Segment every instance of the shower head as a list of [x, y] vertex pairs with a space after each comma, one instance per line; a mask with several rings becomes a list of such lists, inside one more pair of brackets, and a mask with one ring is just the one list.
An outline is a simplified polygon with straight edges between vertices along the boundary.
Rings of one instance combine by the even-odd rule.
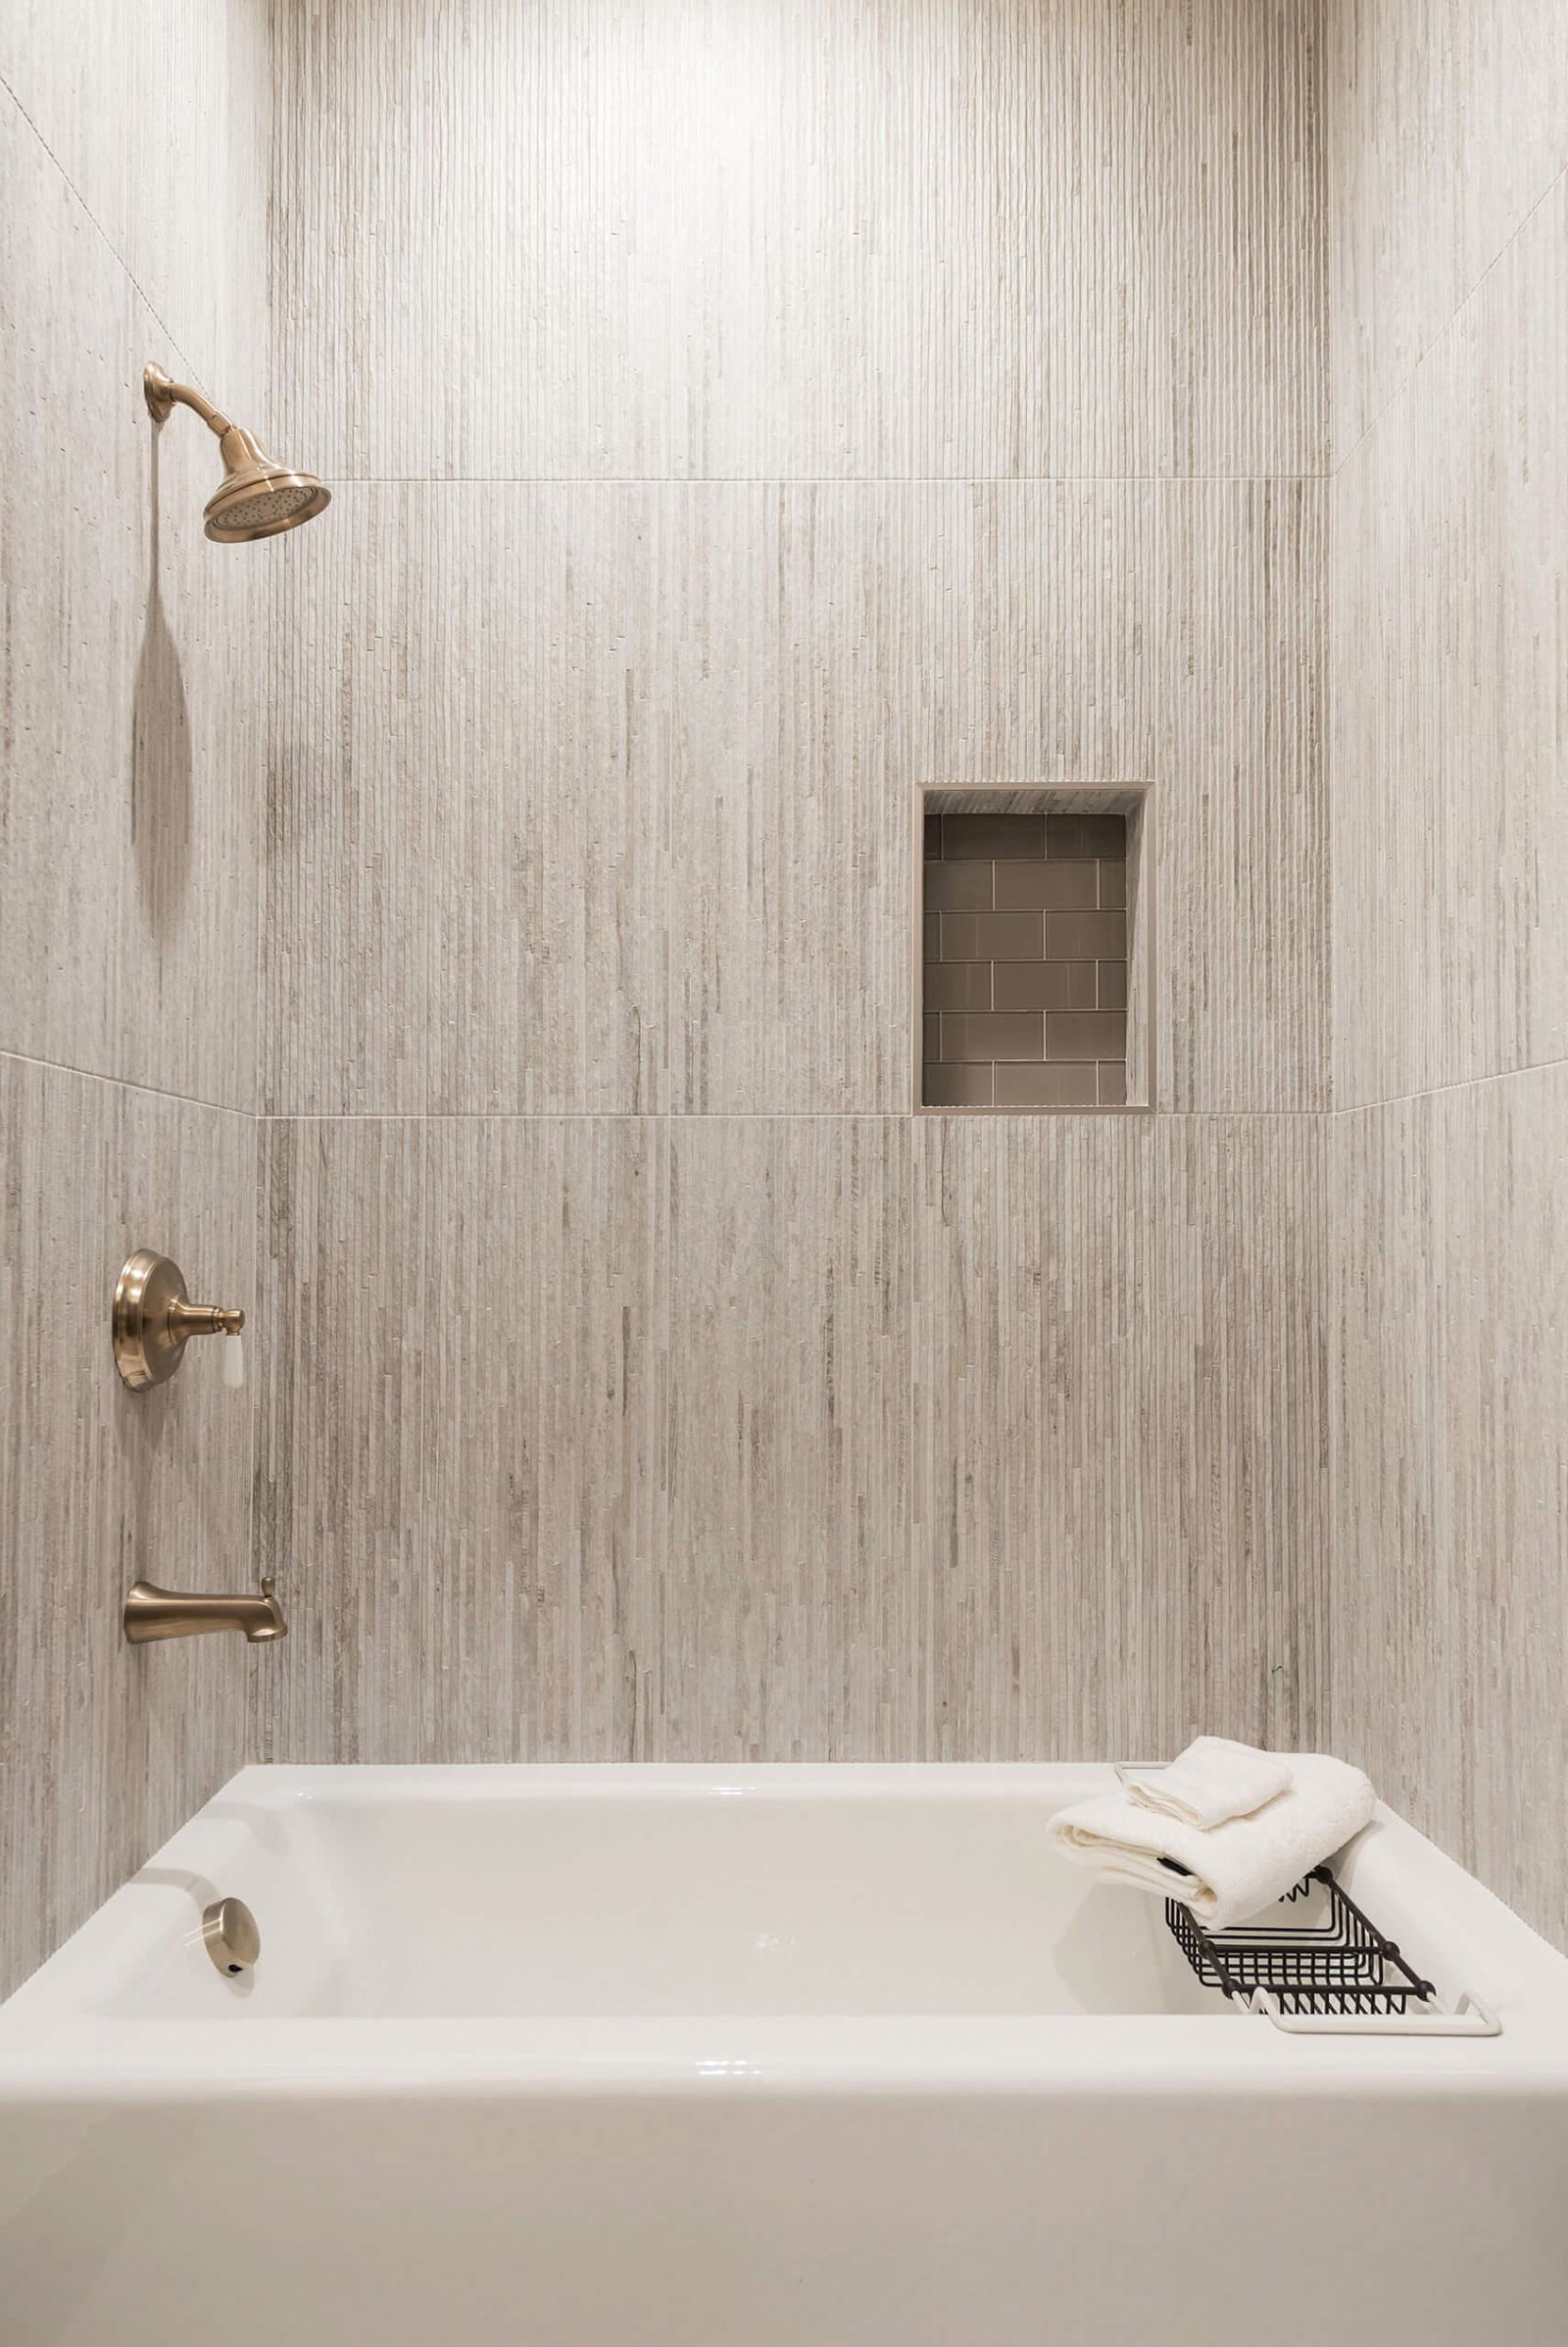
[[191, 387], [176, 383], [152, 364], [143, 370], [146, 406], [157, 423], [166, 420], [175, 402], [192, 408], [218, 436], [225, 479], [205, 508], [205, 534], [219, 543], [243, 543], [278, 534], [314, 517], [330, 503], [330, 492], [318, 478], [272, 462], [251, 434], [231, 422]]

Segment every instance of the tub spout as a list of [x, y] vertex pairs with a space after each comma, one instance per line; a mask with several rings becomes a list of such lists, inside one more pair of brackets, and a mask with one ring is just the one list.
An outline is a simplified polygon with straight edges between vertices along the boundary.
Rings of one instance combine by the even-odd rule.
[[130, 1642], [140, 1643], [228, 1630], [240, 1630], [250, 1642], [266, 1642], [286, 1637], [287, 1625], [270, 1579], [263, 1579], [260, 1592], [231, 1595], [209, 1593], [175, 1593], [139, 1580], [128, 1592], [122, 1611], [123, 1634]]

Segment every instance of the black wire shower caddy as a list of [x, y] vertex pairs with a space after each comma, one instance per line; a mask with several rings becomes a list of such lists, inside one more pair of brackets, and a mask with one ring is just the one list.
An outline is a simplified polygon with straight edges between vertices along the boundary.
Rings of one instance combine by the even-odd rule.
[[1282, 1907], [1305, 1902], [1316, 1884], [1327, 1893], [1321, 1913], [1311, 1922], [1261, 1925], [1254, 1922], [1207, 1932], [1184, 1903], [1167, 1900], [1166, 1922], [1199, 1980], [1250, 2009], [1254, 1993], [1266, 1990], [1286, 2016], [1396, 2016], [1437, 2003], [1435, 1985], [1417, 1976], [1396, 1944], [1381, 1933], [1324, 1865], [1313, 1869], [1287, 1894]]

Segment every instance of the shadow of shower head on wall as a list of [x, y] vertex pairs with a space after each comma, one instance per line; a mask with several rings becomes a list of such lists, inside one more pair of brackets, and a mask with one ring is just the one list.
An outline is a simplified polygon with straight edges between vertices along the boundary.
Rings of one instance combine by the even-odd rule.
[[153, 364], [144, 368], [144, 395], [155, 423], [163, 424], [176, 402], [193, 409], [219, 439], [225, 478], [205, 509], [205, 534], [219, 543], [245, 543], [290, 530], [322, 512], [330, 501], [330, 492], [318, 477], [280, 465], [269, 458], [253, 435], [233, 423], [192, 387], [174, 382]]

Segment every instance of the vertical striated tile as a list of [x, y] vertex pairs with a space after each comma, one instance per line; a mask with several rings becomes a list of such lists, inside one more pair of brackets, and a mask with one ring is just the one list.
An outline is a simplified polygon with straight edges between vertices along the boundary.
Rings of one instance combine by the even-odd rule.
[[1561, 1690], [1568, 1639], [1568, 1455], [1561, 1331], [1566, 1310], [1560, 1138], [1568, 1125], [1568, 1080], [1559, 1066], [1360, 1111], [1334, 1120], [1333, 1211], [1346, 1240], [1338, 1276], [1341, 1381], [1336, 1412], [1336, 1599], [1330, 1706], [1333, 1735], [1375, 1772], [1388, 1796], [1560, 1944], [1568, 1937], [1568, 1877], [1560, 1857], [1568, 1764]]
[[[421, 1539], [427, 1445], [426, 1396], [433, 1315], [428, 1288], [422, 1126], [408, 1119], [341, 1119], [261, 1123], [257, 1339], [260, 1379], [255, 1510], [258, 1570], [275, 1577], [292, 1635], [256, 1675], [255, 1754], [267, 1759], [352, 1761], [390, 1758], [422, 1748], [425, 1720], [440, 1700], [440, 1682], [423, 1669], [430, 1559]], [[399, 1747], [384, 1742], [389, 1718], [399, 1721]]]
[[844, 1759], [907, 1757], [917, 1738], [919, 1610], [909, 1540], [909, 1119], [711, 1118], [671, 1120], [663, 1279], [661, 1439], [660, 1675], [647, 1699], [647, 1756], [672, 1758]]
[[1154, 1125], [1156, 1222], [1154, 1442], [1159, 1487], [1160, 1606], [1183, 1658], [1171, 1694], [1182, 1713], [1178, 1742], [1204, 1729], [1285, 1748], [1312, 1742], [1325, 1662], [1328, 1433], [1326, 1131], [1318, 1116], [1160, 1119]]
[[268, 132], [270, 109], [266, 0], [164, 0], [152, 9], [135, 0], [50, 0], [48, 8], [9, 8], [0, 26], [0, 75], [88, 212], [115, 258], [210, 397], [267, 433], [256, 404], [264, 385]]
[[1326, 14], [1328, 239], [1334, 331], [1333, 395], [1335, 462], [1342, 462], [1411, 374], [1568, 162], [1568, 18], [1557, 0], [1431, 0], [1414, 10], [1396, 0], [1340, 0]]
[[659, 1650], [660, 1478], [656, 1421], [663, 1270], [667, 1260], [662, 1126], [651, 1118], [437, 1119], [425, 1125], [423, 1149], [425, 1380], [420, 1578], [398, 1646], [424, 1693], [416, 1753], [404, 1698], [398, 1695], [368, 1728], [379, 1755], [397, 1759], [631, 1759], [658, 1745], [660, 1729], [645, 1714], [662, 1675]]
[[1323, 1149], [1317, 1119], [994, 1120], [946, 1117], [916, 1126], [915, 1443], [920, 1545], [932, 1612], [927, 1643], [931, 1747], [950, 1757], [1112, 1757], [1172, 1749], [1203, 1728], [1288, 1745], [1308, 1728], [1319, 1656], [1327, 1361], [1322, 1329]]
[[257, 803], [260, 781], [251, 642], [260, 573], [244, 564], [270, 551], [220, 549], [202, 537], [202, 507], [220, 476], [208, 433], [189, 416], [155, 434], [142, 400], [141, 369], [149, 358], [178, 366], [165, 334], [13, 101], [0, 89], [0, 271], [8, 290], [0, 325], [0, 840], [7, 898], [0, 933], [0, 1048], [247, 1109], [254, 1101]]
[[946, 1117], [918, 1120], [913, 1133], [915, 1550], [921, 1598], [922, 1755], [952, 1759], [1087, 1757], [1166, 1748], [1178, 1661], [1161, 1633], [1151, 1381], [1155, 1233], [1152, 1127], [1143, 1119]]
[[656, 492], [633, 487], [560, 487], [363, 488], [340, 498], [321, 528], [300, 533], [294, 594], [273, 611], [275, 706], [268, 803], [268, 911], [264, 962], [265, 1101], [275, 1112], [620, 1109], [657, 1105], [666, 952], [661, 746], [670, 709], [656, 692]]
[[1156, 983], [1161, 1101], [1176, 1109], [1316, 1109], [1328, 1102], [1329, 1034], [1327, 799], [1322, 758], [1324, 495], [1316, 482], [1178, 483], [1161, 492], [1161, 721], [1152, 771], [1158, 777]]
[[0, 1056], [0, 1268], [15, 1311], [7, 1410], [0, 1431], [0, 1540], [10, 1561], [7, 1634], [0, 1645], [0, 1995], [9, 1991], [247, 1757], [247, 1650], [239, 1640], [202, 1639], [132, 1650], [123, 1642], [120, 1615], [125, 1589], [140, 1576], [178, 1588], [244, 1587], [250, 1564], [251, 1396], [223, 1389], [217, 1359], [196, 1345], [174, 1382], [139, 1396], [121, 1385], [108, 1343], [113, 1283], [131, 1248], [149, 1245], [173, 1252], [201, 1296], [250, 1305], [254, 1292], [254, 1146], [250, 1118]]
[[1568, 181], [1537, 210], [1418, 371], [1345, 464], [1334, 486], [1332, 592], [1337, 641], [1332, 759], [1335, 843], [1336, 1101], [1347, 1106], [1568, 1055], [1568, 818], [1560, 783], [1568, 758], [1568, 605], [1560, 555], [1568, 513], [1568, 407], [1561, 360], [1568, 341]]
[[287, 425], [337, 473], [370, 476], [949, 477], [1311, 470], [1320, 460], [1322, 270], [1311, 221], [1320, 188], [1315, 11], [1285, 0], [1240, 12], [1219, 0], [1041, 10], [1019, 0], [980, 12], [954, 0], [845, 11], [828, 0], [755, 0], [742, 10], [656, 0], [617, 10], [392, 0], [375, 11], [287, 9], [272, 19], [279, 108], [273, 297]]

